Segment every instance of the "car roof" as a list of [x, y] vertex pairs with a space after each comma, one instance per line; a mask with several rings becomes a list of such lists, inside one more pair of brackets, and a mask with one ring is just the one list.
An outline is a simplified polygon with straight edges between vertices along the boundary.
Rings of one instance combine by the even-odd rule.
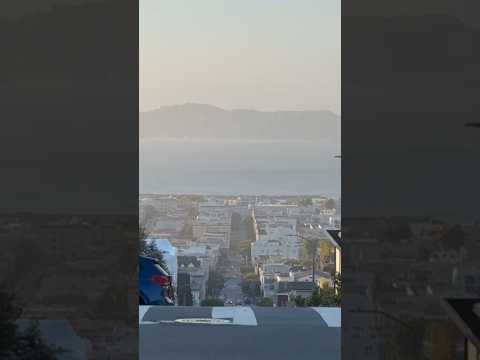
[[139, 259], [144, 261], [148, 261], [157, 262], [159, 261], [154, 258], [140, 255], [139, 254]]

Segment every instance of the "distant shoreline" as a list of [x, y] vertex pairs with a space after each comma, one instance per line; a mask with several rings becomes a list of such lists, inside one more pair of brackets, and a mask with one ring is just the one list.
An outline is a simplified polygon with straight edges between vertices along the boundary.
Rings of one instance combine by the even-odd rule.
[[[191, 137], [141, 137], [139, 142], [153, 142], [157, 141], [170, 142], [200, 142], [198, 143], [206, 142], [213, 143], [211, 142], [222, 143], [291, 143], [293, 144], [298, 143], [302, 143], [321, 144], [328, 143], [328, 140], [322, 139], [317, 140], [305, 139], [287, 139], [265, 138], [229, 138], [225, 137], [219, 138], [199, 137], [195, 138]], [[335, 145], [334, 142], [330, 144]]]
[[304, 198], [306, 197], [311, 198], [315, 198], [320, 197], [331, 198], [331, 195], [323, 194], [277, 194], [273, 195], [263, 194], [217, 194], [195, 193], [139, 193], [139, 197], [158, 196], [166, 196], [164, 197], [173, 196], [171, 197], [180, 196], [195, 196], [212, 197], [221, 198], [244, 197], [266, 197], [273, 198], [271, 197], [292, 198]]

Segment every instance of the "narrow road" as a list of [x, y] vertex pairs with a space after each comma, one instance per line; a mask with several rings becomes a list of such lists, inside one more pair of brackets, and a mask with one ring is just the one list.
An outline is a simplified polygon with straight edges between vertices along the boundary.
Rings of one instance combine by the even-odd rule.
[[226, 300], [231, 300], [235, 305], [237, 301], [243, 301], [243, 296], [241, 288], [241, 275], [239, 269], [233, 269], [228, 274], [229, 279], [225, 281], [224, 287], [219, 294]]

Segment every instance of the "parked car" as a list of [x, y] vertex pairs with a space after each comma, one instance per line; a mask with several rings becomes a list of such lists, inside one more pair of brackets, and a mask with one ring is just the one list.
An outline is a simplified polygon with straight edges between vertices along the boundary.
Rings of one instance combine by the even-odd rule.
[[162, 268], [156, 259], [143, 256], [139, 256], [138, 268], [139, 280], [139, 305], [174, 305], [173, 296], [173, 289], [170, 275]]

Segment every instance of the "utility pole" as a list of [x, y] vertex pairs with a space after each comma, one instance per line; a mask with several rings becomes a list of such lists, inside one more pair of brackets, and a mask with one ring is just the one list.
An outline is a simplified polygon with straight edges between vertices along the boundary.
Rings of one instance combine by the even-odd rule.
[[315, 287], [316, 283], [315, 282], [315, 265], [316, 265], [315, 261], [317, 253], [317, 249], [316, 242], [315, 240], [309, 240], [313, 242], [312, 247], [313, 247], [312, 264], [312, 294], [313, 294]]
[[[316, 286], [315, 277], [315, 269], [316, 263], [315, 261], [317, 253], [317, 249], [319, 242], [320, 239], [316, 237], [305, 237], [301, 235], [297, 234], [293, 235], [288, 235], [290, 236], [294, 236], [303, 240], [307, 242], [307, 247], [311, 250], [312, 254], [312, 296], [313, 294]], [[314, 229], [313, 225], [309, 225], [309, 229]]]

